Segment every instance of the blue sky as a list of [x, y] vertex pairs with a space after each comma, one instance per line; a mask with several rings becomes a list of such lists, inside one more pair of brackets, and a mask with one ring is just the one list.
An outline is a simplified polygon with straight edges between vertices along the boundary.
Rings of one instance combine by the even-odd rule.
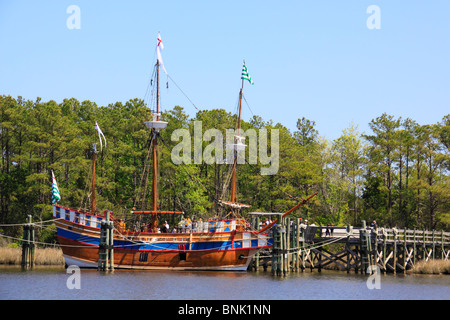
[[[243, 103], [243, 119], [248, 120], [254, 114], [281, 123], [293, 131], [298, 118], [305, 117], [315, 122], [320, 135], [330, 140], [338, 138], [352, 123], [362, 132], [369, 132], [368, 123], [385, 112], [396, 117], [411, 118], [422, 124], [438, 123], [450, 110], [450, 1], [378, 0], [314, 1], [214, 0], [116, 1], [50, 1], [0, 0], [0, 93], [32, 100], [39, 96], [45, 101], [74, 97], [80, 101], [90, 100], [100, 105], [144, 97], [156, 57], [155, 50], [157, 34], [159, 30], [165, 47], [162, 53], [166, 68], [171, 77], [199, 109], [223, 108], [234, 113], [241, 83], [240, 76], [243, 58], [254, 81], [254, 86], [245, 84], [244, 93], [250, 109]], [[166, 110], [180, 104], [193, 117], [197, 111], [170, 80], [168, 89], [162, 87], [162, 109]], [[80, 7], [81, 29], [67, 29], [66, 22], [70, 15], [65, 12], [71, 4]], [[365, 11], [371, 4], [380, 7], [381, 29], [370, 30], [365, 23], [371, 15]]]

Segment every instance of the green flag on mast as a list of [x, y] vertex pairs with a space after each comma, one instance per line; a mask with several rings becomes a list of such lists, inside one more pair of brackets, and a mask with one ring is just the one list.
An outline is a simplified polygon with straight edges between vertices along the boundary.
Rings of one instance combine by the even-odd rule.
[[241, 78], [242, 80], [246, 80], [250, 82], [253, 86], [254, 84], [254, 83], [250, 76], [248, 72], [248, 70], [245, 64], [245, 60], [243, 65]]
[[57, 184], [56, 179], [55, 179], [53, 171], [52, 172], [52, 204], [56, 204], [61, 198], [59, 190]]

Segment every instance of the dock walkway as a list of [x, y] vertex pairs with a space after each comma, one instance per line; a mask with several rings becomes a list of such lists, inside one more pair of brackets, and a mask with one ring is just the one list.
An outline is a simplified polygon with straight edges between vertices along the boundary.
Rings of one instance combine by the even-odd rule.
[[[250, 268], [258, 268], [261, 264], [266, 268], [270, 263], [273, 275], [284, 275], [289, 272], [307, 269], [316, 269], [320, 272], [322, 268], [332, 265], [336, 268], [343, 270], [365, 273], [371, 273], [371, 269], [378, 267], [381, 272], [405, 272], [413, 267], [418, 261], [423, 260], [437, 259], [448, 260], [450, 255], [450, 232], [438, 231], [400, 229], [392, 228], [369, 228], [363, 220], [362, 227], [308, 226], [300, 224], [300, 219], [285, 218], [282, 222], [273, 229], [273, 249], [255, 257]], [[256, 227], [259, 223], [258, 221], [254, 221]]]

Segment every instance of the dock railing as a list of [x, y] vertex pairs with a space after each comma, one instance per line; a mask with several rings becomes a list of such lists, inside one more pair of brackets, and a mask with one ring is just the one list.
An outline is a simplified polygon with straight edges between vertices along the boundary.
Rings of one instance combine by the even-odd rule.
[[299, 219], [284, 218], [273, 230], [273, 247], [268, 254], [255, 256], [254, 263], [250, 264], [251, 269], [262, 265], [266, 269], [270, 261], [273, 275], [284, 275], [289, 272], [303, 270], [307, 268], [316, 269], [320, 272], [322, 268], [333, 264], [335, 268], [364, 273], [376, 266], [383, 272], [405, 272], [413, 267], [418, 261], [423, 260], [437, 259], [448, 260], [450, 256], [450, 233], [445, 231], [390, 228], [380, 228], [366, 227], [365, 220], [362, 227], [345, 226], [347, 227], [305, 225], [300, 223]]

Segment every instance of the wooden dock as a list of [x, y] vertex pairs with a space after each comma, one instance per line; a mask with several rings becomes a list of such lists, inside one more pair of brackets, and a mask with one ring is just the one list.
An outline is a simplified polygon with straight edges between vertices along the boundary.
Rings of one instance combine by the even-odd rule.
[[[262, 265], [266, 271], [270, 264], [272, 274], [280, 276], [292, 272], [302, 271], [306, 269], [316, 269], [320, 272], [322, 268], [333, 266], [335, 269], [365, 273], [370, 273], [377, 266], [381, 272], [403, 273], [412, 268], [418, 261], [434, 259], [449, 260], [450, 250], [450, 232], [419, 230], [410, 230], [391, 228], [369, 228], [363, 220], [361, 228], [352, 226], [342, 227], [308, 226], [301, 224], [299, 219], [284, 218], [281, 223], [273, 228], [273, 249], [255, 256], [249, 269], [257, 270]], [[256, 217], [253, 222], [255, 227], [260, 223]]]

